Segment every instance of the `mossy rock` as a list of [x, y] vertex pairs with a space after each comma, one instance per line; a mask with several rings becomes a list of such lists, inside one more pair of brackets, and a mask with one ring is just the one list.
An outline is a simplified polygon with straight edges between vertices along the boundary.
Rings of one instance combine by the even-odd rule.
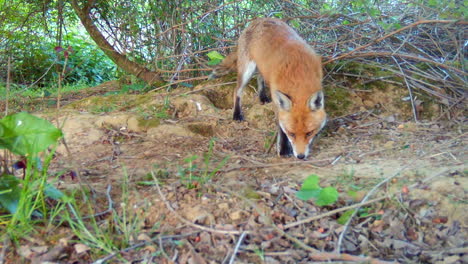
[[347, 89], [340, 87], [333, 86], [325, 87], [325, 108], [328, 114], [333, 117], [341, 116], [347, 114], [349, 114], [353, 101], [351, 100], [352, 96], [351, 92]]
[[[201, 94], [207, 97], [212, 103], [216, 107], [222, 109], [228, 109], [232, 108], [233, 104], [233, 92], [236, 88], [236, 84], [221, 85], [210, 88], [205, 87], [213, 84], [208, 83], [199, 86], [196, 88], [202, 89]], [[231, 82], [234, 80], [227, 77], [222, 78], [222, 82]]]
[[145, 103], [151, 100], [151, 97], [142, 95], [116, 94], [118, 95], [96, 96], [92, 96], [76, 101], [64, 106], [64, 108], [81, 110], [85, 110], [92, 113], [96, 113], [111, 112], [119, 110], [125, 110], [133, 107], [136, 105], [140, 105]]
[[143, 131], [147, 131], [148, 129], [156, 127], [160, 125], [160, 119], [156, 118], [148, 119], [138, 118], [138, 126], [142, 128]]
[[213, 125], [205, 123], [192, 123], [187, 125], [187, 128], [192, 132], [206, 137], [210, 137], [214, 136], [214, 129]]

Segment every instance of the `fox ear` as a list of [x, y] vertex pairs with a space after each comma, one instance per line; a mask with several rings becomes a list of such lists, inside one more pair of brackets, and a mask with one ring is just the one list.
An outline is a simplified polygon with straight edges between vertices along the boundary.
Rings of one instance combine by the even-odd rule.
[[292, 103], [290, 97], [286, 94], [283, 93], [279, 91], [276, 91], [276, 97], [274, 101], [278, 106], [280, 108], [283, 110], [288, 111], [290, 111]]
[[320, 90], [320, 91], [314, 94], [309, 98], [308, 103], [309, 108], [313, 111], [315, 111], [323, 108], [324, 104], [324, 95], [322, 90]]

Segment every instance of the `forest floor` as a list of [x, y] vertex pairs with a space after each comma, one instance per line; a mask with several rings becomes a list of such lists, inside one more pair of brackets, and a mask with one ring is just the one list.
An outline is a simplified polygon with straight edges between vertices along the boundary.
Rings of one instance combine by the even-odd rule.
[[[284, 263], [341, 262], [468, 263], [467, 234], [468, 221], [467, 206], [466, 134], [462, 123], [443, 121], [418, 123], [411, 121], [411, 112], [391, 104], [401, 101], [401, 94], [388, 92], [396, 97], [381, 97], [382, 102], [353, 99], [354, 108], [340, 116], [330, 115], [328, 126], [314, 145], [308, 161], [277, 157], [274, 145], [275, 122], [272, 103], [261, 106], [252, 88], [244, 95], [245, 122], [232, 121], [232, 83], [225, 84], [215, 81], [202, 84], [192, 89], [184, 88], [144, 94], [112, 94], [120, 89], [118, 82], [111, 82], [77, 93], [65, 95], [59, 117], [70, 154], [63, 145], [59, 146], [51, 167], [52, 172], [79, 170], [80, 177], [61, 177], [57, 187], [68, 192], [84, 188], [91, 190], [92, 213], [83, 205], [83, 214], [97, 218], [96, 226], [110, 238], [115, 255], [76, 235], [65, 225], [37, 235], [25, 242], [17, 254], [36, 263], [62, 243], [62, 252], [49, 260], [64, 263], [86, 263], [101, 260], [113, 263]], [[305, 178], [312, 174], [320, 176], [320, 186], [332, 186], [339, 191], [339, 199], [335, 204], [321, 207], [314, 204], [314, 200], [304, 201], [297, 198], [296, 194]], [[344, 217], [364, 199], [371, 201], [359, 207], [348, 226], [343, 225]], [[55, 121], [54, 110], [40, 110], [39, 115]], [[91, 233], [98, 231], [87, 225]], [[40, 247], [43, 253], [34, 252]]]

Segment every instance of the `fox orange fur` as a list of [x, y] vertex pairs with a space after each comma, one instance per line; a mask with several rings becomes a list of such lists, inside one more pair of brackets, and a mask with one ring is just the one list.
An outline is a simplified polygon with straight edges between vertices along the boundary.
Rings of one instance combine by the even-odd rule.
[[229, 54], [223, 62], [214, 69], [211, 77], [216, 77], [230, 71], [237, 70], [237, 86], [234, 96], [234, 107], [233, 120], [243, 120], [241, 108], [241, 100], [242, 92], [254, 73], [258, 72], [259, 97], [262, 103], [271, 101], [265, 89], [265, 82], [270, 88], [270, 95], [277, 108], [276, 112], [278, 126], [277, 149], [279, 155], [284, 156], [294, 155], [297, 159], [304, 159], [308, 156], [310, 146], [316, 136], [326, 123], [326, 114], [324, 108], [324, 96], [322, 88], [322, 72], [321, 59], [315, 52], [294, 30], [281, 20], [270, 18], [261, 18], [253, 21], [242, 33], [238, 41], [237, 52]]

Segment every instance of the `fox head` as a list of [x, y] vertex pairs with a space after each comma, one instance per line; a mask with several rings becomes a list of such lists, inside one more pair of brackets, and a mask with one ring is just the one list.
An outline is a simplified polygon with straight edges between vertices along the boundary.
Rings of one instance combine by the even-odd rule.
[[316, 136], [326, 123], [326, 114], [324, 108], [324, 95], [322, 89], [312, 94], [307, 98], [292, 98], [288, 95], [277, 90], [273, 96], [275, 104], [278, 106], [278, 120], [280, 129], [283, 131], [291, 145], [294, 156], [299, 159], [305, 159], [309, 154], [309, 147]]

